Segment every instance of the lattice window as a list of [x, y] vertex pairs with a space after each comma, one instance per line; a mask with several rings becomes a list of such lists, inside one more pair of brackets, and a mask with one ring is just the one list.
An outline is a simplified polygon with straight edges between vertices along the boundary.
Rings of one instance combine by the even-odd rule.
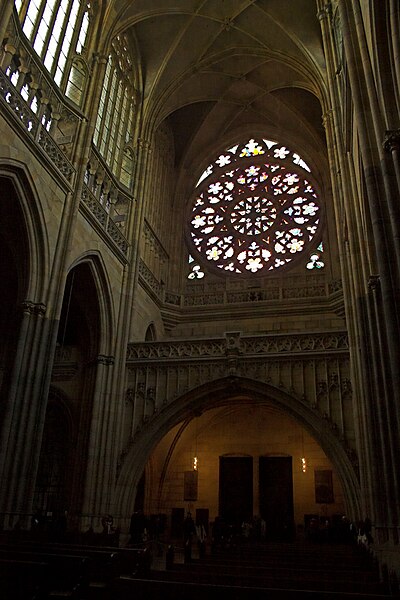
[[[84, 87], [84, 81], [87, 77], [86, 69], [82, 68], [83, 62], [78, 69], [78, 63], [73, 62], [74, 57], [84, 54], [86, 40], [89, 29], [91, 8], [91, 2], [84, 0], [19, 0], [14, 3], [20, 19], [22, 30], [31, 43], [33, 48], [41, 59], [45, 68], [49, 71], [57, 85], [74, 101], [80, 101]], [[80, 93], [75, 89], [79, 87]]]
[[252, 139], [243, 144], [238, 144], [224, 151], [207, 168], [198, 181], [192, 204], [192, 211], [188, 226], [188, 236], [193, 249], [191, 253], [196, 261], [201, 264], [207, 261], [211, 268], [233, 274], [263, 274], [292, 265], [319, 236], [321, 225], [321, 207], [316, 186], [309, 167], [299, 154], [276, 142], [265, 139], [257, 140]]
[[188, 279], [192, 280], [197, 279], [202, 279], [205, 275], [200, 265], [194, 259], [190, 254], [188, 260], [190, 267], [190, 271], [188, 275]]
[[131, 144], [133, 139], [135, 114], [135, 84], [132, 65], [133, 65], [128, 42], [125, 36], [117, 36], [113, 42], [106, 69], [94, 132], [93, 142], [113, 173], [125, 186], [130, 187], [132, 182], [133, 160], [134, 153]]
[[317, 249], [310, 254], [306, 267], [309, 270], [320, 270], [324, 268], [325, 264], [323, 258], [323, 244], [322, 242], [318, 245]]

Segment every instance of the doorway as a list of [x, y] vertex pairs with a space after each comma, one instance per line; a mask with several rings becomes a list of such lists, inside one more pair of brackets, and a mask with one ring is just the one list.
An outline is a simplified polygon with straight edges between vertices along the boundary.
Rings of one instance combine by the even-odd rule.
[[253, 512], [253, 461], [252, 457], [244, 456], [236, 457], [228, 456], [221, 456], [219, 460], [219, 515], [227, 525], [232, 525], [239, 528], [243, 522], [251, 519]]
[[266, 538], [272, 540], [289, 540], [293, 538], [294, 534], [293, 478], [292, 477], [292, 456], [267, 457], [263, 456], [259, 458], [259, 497], [260, 515], [266, 524]]

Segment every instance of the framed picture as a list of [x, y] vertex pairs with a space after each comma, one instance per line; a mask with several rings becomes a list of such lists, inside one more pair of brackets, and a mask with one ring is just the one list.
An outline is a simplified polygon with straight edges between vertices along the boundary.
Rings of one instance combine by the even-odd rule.
[[329, 504], [334, 502], [332, 471], [330, 470], [314, 470], [315, 488], [315, 502], [319, 504]]

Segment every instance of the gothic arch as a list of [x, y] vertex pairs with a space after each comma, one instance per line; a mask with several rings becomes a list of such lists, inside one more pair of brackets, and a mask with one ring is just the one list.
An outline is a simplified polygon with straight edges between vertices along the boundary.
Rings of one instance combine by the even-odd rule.
[[[21, 332], [24, 310], [44, 315], [47, 300], [46, 291], [46, 274], [48, 270], [49, 251], [47, 243], [47, 233], [45, 223], [40, 208], [39, 196], [36, 191], [29, 170], [18, 162], [10, 160], [0, 167], [1, 198], [0, 203], [0, 235], [2, 242], [2, 250], [0, 260], [0, 278], [2, 283], [0, 293], [0, 370], [3, 374], [0, 378], [1, 394], [7, 398], [12, 388], [12, 379], [21, 367], [22, 361], [20, 357], [16, 360]], [[6, 403], [2, 403], [1, 412], [7, 414]]]
[[46, 302], [45, 291], [47, 283], [44, 275], [49, 272], [49, 250], [47, 232], [39, 198], [31, 175], [28, 166], [17, 161], [8, 160], [0, 166], [0, 179], [7, 179], [14, 190], [23, 218], [23, 227], [27, 237], [29, 260], [29, 272], [27, 277], [26, 298], [33, 302]]
[[72, 476], [74, 469], [71, 462], [73, 455], [72, 450], [75, 446], [78, 426], [71, 409], [71, 404], [67, 395], [54, 386], [50, 386], [46, 415], [35, 487], [34, 510], [50, 511], [56, 511], [57, 515], [71, 506]]
[[227, 406], [233, 403], [251, 401], [262, 402], [267, 400], [296, 420], [315, 438], [334, 466], [343, 487], [348, 513], [355, 518], [359, 516], [361, 510], [360, 487], [356, 472], [357, 467], [351, 459], [351, 452], [348, 452], [326, 420], [309, 405], [296, 398], [286, 390], [245, 378], [239, 377], [227, 377], [201, 386], [182, 396], [166, 407], [147, 424], [138, 434], [125, 459], [117, 482], [116, 505], [120, 514], [129, 514], [134, 502], [135, 490], [148, 458], [153, 448], [172, 427], [200, 412], [220, 406]]
[[96, 291], [97, 299], [99, 307], [99, 316], [100, 320], [99, 327], [100, 332], [99, 347], [99, 354], [110, 355], [112, 348], [112, 344], [115, 333], [115, 313], [113, 301], [111, 293], [111, 287], [106, 267], [100, 253], [87, 252], [76, 259], [71, 265], [69, 269], [69, 273], [81, 265], [87, 265], [91, 273]]

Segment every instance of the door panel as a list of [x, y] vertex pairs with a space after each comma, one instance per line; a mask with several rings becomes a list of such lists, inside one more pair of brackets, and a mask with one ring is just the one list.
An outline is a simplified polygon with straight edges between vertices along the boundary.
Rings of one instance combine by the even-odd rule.
[[240, 526], [243, 521], [251, 519], [253, 508], [253, 461], [252, 457], [220, 457], [219, 488], [219, 513], [221, 518], [228, 524]]
[[260, 457], [259, 462], [259, 492], [260, 516], [266, 521], [266, 535], [267, 539], [279, 540], [292, 539], [294, 532], [293, 486], [292, 473], [292, 457]]

